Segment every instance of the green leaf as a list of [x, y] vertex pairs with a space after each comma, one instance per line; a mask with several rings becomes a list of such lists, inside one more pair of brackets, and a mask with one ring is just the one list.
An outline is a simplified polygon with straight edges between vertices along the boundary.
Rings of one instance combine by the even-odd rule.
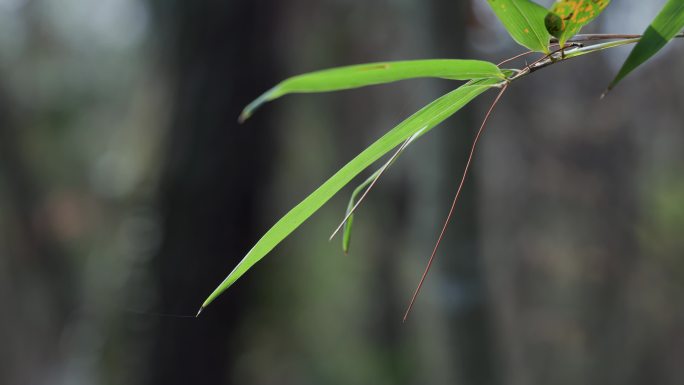
[[604, 9], [609, 5], [611, 0], [559, 0], [552, 6], [551, 10], [545, 18], [545, 24], [549, 33], [558, 39], [562, 47], [567, 41], [578, 33], [584, 26], [588, 24], [601, 14]]
[[354, 219], [354, 214], [350, 214], [356, 205], [357, 199], [362, 192], [375, 180], [378, 178], [383, 169], [384, 168], [380, 168], [369, 177], [361, 184], [355, 188], [351, 195], [345, 214], [348, 217], [344, 224], [342, 246], [343, 251], [346, 255], [349, 251], [351, 239], [351, 232]]
[[504, 79], [504, 75], [496, 65], [489, 62], [476, 60], [434, 59], [432, 60], [422, 60], [373, 63], [341, 67], [318, 71], [293, 77], [285, 80], [259, 97], [245, 108], [239, 118], [240, 123], [247, 119], [263, 104], [288, 94], [297, 93], [312, 93], [342, 90], [387, 83], [414, 78], [424, 78], [429, 77], [453, 80], [464, 80], [494, 78]]
[[546, 28], [544, 20], [548, 12], [546, 9], [538, 4], [528, 0], [487, 0], [496, 15], [514, 40], [521, 45], [533, 51], [547, 53], [549, 53], [548, 45], [549, 45], [550, 36]]
[[610, 90], [635, 69], [648, 60], [660, 50], [684, 28], [684, 0], [669, 0], [661, 11], [644, 33], [642, 38], [632, 51], [626, 60], [615, 79], [609, 85], [608, 90]]
[[353, 214], [349, 216], [349, 217], [345, 223], [344, 227], [343, 240], [342, 247], [345, 254], [349, 253], [350, 244], [351, 240], [351, 232], [354, 218]]
[[202, 308], [207, 306], [304, 222], [335, 194], [346, 185], [357, 175], [384, 155], [417, 133], [424, 134], [460, 109], [476, 97], [488, 89], [500, 85], [501, 79], [481, 79], [469, 82], [432, 102], [408, 118], [388, 132], [349, 162], [322, 185], [284, 216], [259, 240], [216, 289], [209, 296], [203, 303]]
[[[357, 198], [362, 200], [372, 187], [382, 175], [397, 159], [409, 145], [423, 134], [426, 130], [420, 130], [407, 139], [382, 167], [375, 172], [365, 181], [354, 190], [352, 194], [345, 213], [345, 217], [342, 224], [340, 226], [344, 225], [344, 231], [342, 248], [345, 254], [348, 253], [351, 240], [351, 234], [354, 212], [360, 202], [359, 200], [357, 204]], [[341, 229], [338, 227], [333, 234], [330, 239]]]

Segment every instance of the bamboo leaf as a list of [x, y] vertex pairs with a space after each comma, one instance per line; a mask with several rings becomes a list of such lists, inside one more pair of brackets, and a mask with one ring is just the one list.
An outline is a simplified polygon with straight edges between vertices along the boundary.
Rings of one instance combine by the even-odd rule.
[[342, 245], [344, 254], [348, 253], [351, 240], [351, 233], [354, 213], [358, 206], [373, 186], [382, 175], [397, 159], [409, 145], [423, 134], [425, 130], [421, 129], [404, 142], [394, 154], [384, 163], [382, 167], [375, 172], [365, 181], [354, 190], [349, 201], [342, 224], [333, 233], [331, 240], [343, 225], [344, 228], [343, 241]]
[[236, 266], [225, 279], [209, 296], [203, 303], [202, 308], [206, 307], [243, 275], [297, 228], [343, 187], [349, 183], [353, 178], [384, 155], [418, 132], [424, 134], [460, 109], [476, 97], [488, 89], [500, 85], [501, 81], [497, 79], [482, 79], [469, 82], [432, 102], [408, 118], [388, 132], [349, 162], [322, 185], [278, 221], [252, 248]]
[[341, 67], [318, 71], [293, 77], [285, 80], [259, 97], [245, 108], [239, 118], [240, 122], [245, 121], [263, 104], [288, 94], [297, 93], [315, 93], [349, 89], [398, 81], [415, 78], [440, 78], [452, 80], [464, 80], [494, 78], [504, 79], [504, 75], [496, 65], [490, 62], [475, 60], [441, 59], [425, 60], [403, 61], [373, 63]]
[[354, 219], [354, 214], [351, 214], [345, 223], [344, 228], [343, 239], [342, 246], [344, 254], [348, 254], [349, 252], [351, 240], [351, 232]]
[[392, 156], [375, 172], [352, 192], [344, 219], [330, 237], [331, 240], [343, 226], [344, 228], [344, 234], [342, 238], [342, 250], [345, 254], [349, 253], [349, 245], [351, 241], [351, 232], [354, 213], [360, 203], [370, 191], [381, 176], [397, 159], [412, 142], [417, 139], [423, 134], [424, 130], [421, 129], [406, 140]]
[[562, 47], [571, 38], [577, 34], [584, 26], [588, 24], [601, 14], [604, 9], [609, 5], [611, 0], [558, 0], [552, 7], [545, 19], [545, 25], [550, 34], [557, 38]]
[[549, 53], [548, 45], [549, 45], [550, 36], [546, 28], [544, 20], [548, 12], [545, 8], [536, 3], [529, 0], [487, 0], [496, 15], [514, 40], [521, 45], [526, 47], [531, 50], [538, 52]]
[[344, 224], [342, 244], [343, 253], [347, 254], [349, 251], [351, 240], [351, 232], [355, 214], [351, 213], [355, 206], [360, 195], [373, 181], [377, 179], [382, 171], [381, 167], [369, 177], [361, 184], [355, 188], [351, 195], [345, 214], [345, 216], [348, 216]]
[[648, 60], [660, 50], [684, 28], [684, 0], [669, 0], [644, 33], [641, 39], [631, 52], [616, 77], [609, 85], [608, 90], [612, 89], [616, 85], [630, 73], [642, 64]]

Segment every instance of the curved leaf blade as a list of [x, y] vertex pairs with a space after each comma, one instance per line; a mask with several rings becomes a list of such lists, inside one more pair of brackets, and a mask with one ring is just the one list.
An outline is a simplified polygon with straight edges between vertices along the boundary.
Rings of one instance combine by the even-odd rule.
[[[413, 135], [402, 144], [392, 157], [389, 158], [385, 164], [377, 170], [353, 191], [345, 213], [345, 218], [343, 221], [343, 226], [344, 230], [343, 237], [342, 246], [344, 254], [348, 254], [351, 240], [351, 234], [354, 212], [369, 191], [386, 170], [392, 165], [411, 143], [420, 137], [426, 131], [420, 130]], [[339, 229], [339, 227], [333, 234], [333, 237]]]
[[623, 79], [639, 66], [647, 61], [659, 51], [684, 28], [684, 0], [669, 0], [644, 33], [642, 38], [633, 49], [615, 78], [609, 85], [608, 90], [612, 89]]
[[206, 307], [234, 283], [328, 201], [333, 196], [356, 176], [384, 155], [418, 132], [425, 133], [459, 110], [476, 97], [488, 89], [498, 85], [502, 82], [497, 79], [482, 79], [469, 82], [430, 103], [395, 127], [359, 154], [278, 221], [253, 247], [203, 303], [202, 309]]
[[348, 254], [350, 248], [351, 238], [351, 233], [355, 214], [352, 211], [356, 205], [357, 201], [359, 197], [367, 187], [373, 183], [373, 181], [377, 179], [383, 168], [377, 170], [362, 183], [353, 190], [344, 216], [348, 216], [346, 221], [345, 221], [343, 230], [342, 247], [344, 254]]
[[544, 20], [548, 12], [545, 8], [529, 0], [487, 0], [496, 15], [514, 40], [519, 44], [533, 51], [546, 53], [549, 54], [549, 44], [550, 36], [546, 28]]
[[251, 116], [255, 110], [265, 103], [288, 94], [297, 93], [316, 93], [350, 89], [416, 78], [439, 78], [451, 80], [464, 80], [494, 78], [505, 79], [504, 75], [496, 65], [489, 62], [477, 60], [445, 59], [433, 59], [431, 60], [417, 60], [371, 63], [341, 67], [318, 71], [292, 77], [283, 81], [270, 90], [266, 92], [247, 106], [240, 115], [239, 121], [243, 122]]
[[344, 228], [343, 239], [342, 244], [342, 248], [345, 255], [349, 253], [350, 246], [351, 242], [351, 232], [354, 218], [354, 214], [351, 214], [345, 223]]
[[591, 22], [600, 15], [605, 8], [610, 4], [611, 0], [558, 0], [552, 7], [545, 19], [546, 27], [550, 34], [557, 38], [562, 47], [571, 38], [577, 34], [583, 27]]

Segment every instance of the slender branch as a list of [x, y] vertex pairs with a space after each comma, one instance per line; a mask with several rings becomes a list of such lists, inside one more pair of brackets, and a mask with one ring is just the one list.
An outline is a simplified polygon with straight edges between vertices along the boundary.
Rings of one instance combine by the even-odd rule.
[[573, 49], [558, 50], [525, 67], [514, 76], [509, 79], [511, 82], [519, 79], [539, 70], [558, 63], [574, 58], [588, 54], [608, 49], [639, 42], [642, 37], [638, 37], [615, 41], [611, 41], [587, 46], [579, 46]]
[[[567, 41], [570, 42], [582, 42], [593, 41], [612, 40], [629, 39], [640, 38], [643, 36], [639, 34], [581, 34], [575, 36]], [[676, 34], [675, 38], [684, 38], [684, 33], [681, 33], [677, 35]], [[558, 39], [554, 38], [551, 41], [551, 43], [558, 43]]]
[[[630, 34], [588, 34], [584, 35], [577, 35], [567, 42], [578, 44], [572, 49], [567, 49], [567, 46], [560, 50], [555, 51], [548, 55], [525, 67], [509, 79], [510, 82], [517, 80], [541, 69], [566, 60], [607, 49], [613, 48], [629, 44], [638, 43], [644, 35]], [[594, 44], [585, 46], [576, 43], [594, 41], [603, 41], [605, 40], [612, 40], [602, 43]], [[513, 58], [505, 60], [503, 64], [519, 57], [525, 56], [527, 52]], [[684, 38], [684, 33], [680, 33], [674, 38]], [[557, 45], [557, 39], [551, 39], [552, 45]]]
[[[568, 41], [569, 45], [558, 49], [542, 57], [520, 70], [503, 84], [501, 90], [490, 107], [479, 129], [473, 142], [467, 162], [456, 193], [444, 224], [418, 285], [414, 292], [403, 318], [403, 323], [407, 320], [433, 263], [440, 244], [450, 223], [471, 165], [476, 147], [487, 123], [495, 107], [511, 82], [521, 78], [539, 70], [557, 63], [588, 54], [625, 45], [638, 43], [644, 35], [620, 34], [586, 34], [584, 35], [577, 35]], [[534, 53], [533, 51], [527, 51], [502, 61], [497, 65], [499, 66]], [[599, 41], [607, 41], [607, 42], [585, 46], [582, 42]], [[558, 39], [551, 39], [551, 46], [558, 45]], [[674, 38], [684, 38], [684, 33], [680, 33]]]
[[[589, 34], [585, 35], [578, 35], [568, 41], [569, 45], [555, 50], [548, 54], [527, 65], [504, 83], [501, 90], [490, 107], [474, 139], [466, 165], [447, 217], [418, 285], [414, 292], [403, 318], [403, 323], [407, 320], [433, 263], [440, 244], [450, 223], [471, 165], [476, 147], [487, 123], [495, 107], [511, 82], [517, 80], [534, 72], [557, 63], [588, 54], [625, 45], [639, 42], [644, 35], [616, 34]], [[527, 51], [507, 59], [497, 65], [500, 66], [511, 61], [524, 57], [535, 52]], [[582, 42], [597, 41], [607, 41], [607, 42], [585, 46]], [[553, 38], [551, 46], [558, 45], [558, 40]], [[684, 38], [684, 32], [675, 36], [677, 38]]]
[[438, 249], [450, 223], [457, 203], [459, 199], [475, 153], [476, 148], [480, 138], [493, 111], [510, 83], [506, 83], [501, 90], [490, 107], [478, 131], [472, 144], [465, 168], [448, 214], [440, 234], [417, 287], [414, 292], [403, 318], [403, 322], [406, 321], [410, 313], [434, 261]]
[[502, 65], [515, 60], [526, 56], [532, 54], [536, 53], [536, 51], [527, 51], [506, 59], [497, 64], [498, 67], [501, 67]]
[[[584, 45], [580, 43], [571, 42], [571, 43], [561, 48], [560, 47], [560, 44], [556, 43], [550, 44], [549, 48], [556, 46], [560, 48], [561, 49], [556, 50], [545, 56], [542, 59], [544, 59], [555, 53], [559, 52], [563, 49], [566, 49], [574, 47], [583, 47]], [[534, 51], [527, 51], [522, 53], [521, 53], [514, 56], [506, 59], [497, 64], [498, 67], [501, 67], [502, 65], [521, 58], [527, 56], [538, 52]]]

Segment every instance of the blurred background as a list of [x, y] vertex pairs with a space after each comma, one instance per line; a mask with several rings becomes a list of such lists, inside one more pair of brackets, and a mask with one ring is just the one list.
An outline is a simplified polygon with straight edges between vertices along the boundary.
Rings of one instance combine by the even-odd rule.
[[[521, 51], [497, 22], [484, 0], [358, 0], [96, 1], [0, 0], [0, 383], [5, 384], [607, 384], [681, 384], [684, 380], [684, 134], [683, 127], [684, 45], [675, 42], [601, 101], [599, 97], [628, 52], [628, 48], [586, 57], [541, 71], [510, 88], [492, 119], [475, 160], [474, 169], [430, 277], [407, 324], [400, 321], [450, 205], [473, 135], [495, 93], [487, 93], [412, 146], [384, 177], [357, 214], [351, 254], [343, 255], [339, 240], [326, 240], [342, 217], [353, 186], [349, 186], [195, 320], [159, 314], [190, 315], [258, 239], [281, 216], [363, 148], [407, 116], [456, 85], [450, 81], [418, 80], [331, 94], [291, 96], [267, 106], [242, 127], [235, 122], [242, 106], [284, 77], [327, 67], [384, 60], [431, 58], [476, 58], [497, 61]], [[641, 33], [664, 2], [615, 2], [586, 32]]]

